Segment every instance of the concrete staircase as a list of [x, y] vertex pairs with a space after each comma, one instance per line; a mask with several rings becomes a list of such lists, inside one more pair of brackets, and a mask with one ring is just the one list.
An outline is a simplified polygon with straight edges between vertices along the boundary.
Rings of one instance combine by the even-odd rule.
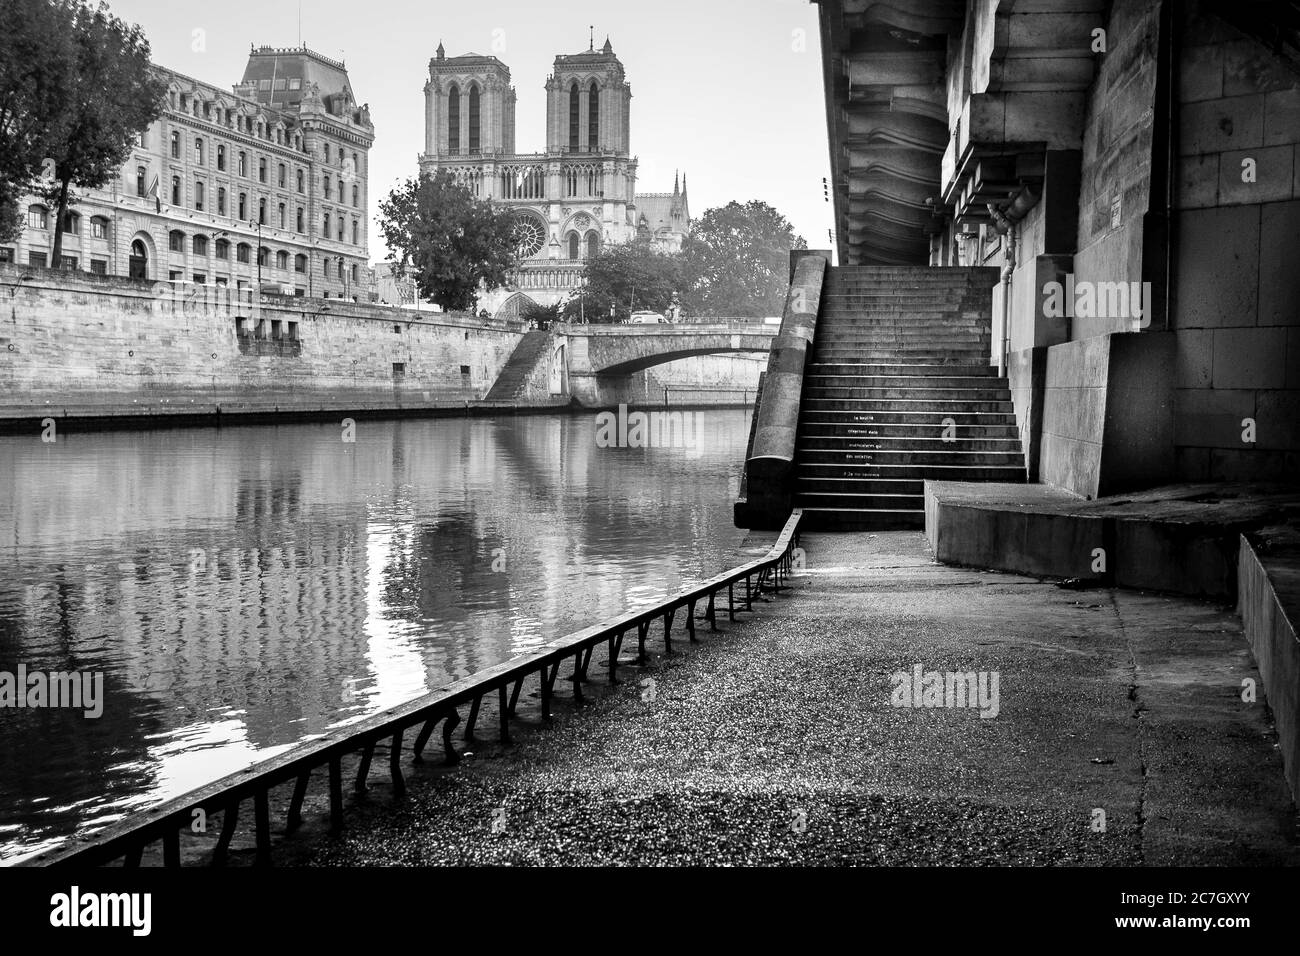
[[804, 509], [807, 527], [846, 530], [924, 527], [924, 480], [1023, 482], [1026, 473], [1008, 386], [989, 364], [991, 337], [991, 289], [997, 274], [991, 269], [907, 267], [841, 267], [828, 270], [814, 341], [814, 353], [804, 382], [796, 448], [796, 504]]
[[551, 337], [549, 332], [538, 330], [533, 330], [526, 333], [516, 347], [484, 400], [508, 402], [516, 398], [528, 383], [539, 361], [547, 350]]

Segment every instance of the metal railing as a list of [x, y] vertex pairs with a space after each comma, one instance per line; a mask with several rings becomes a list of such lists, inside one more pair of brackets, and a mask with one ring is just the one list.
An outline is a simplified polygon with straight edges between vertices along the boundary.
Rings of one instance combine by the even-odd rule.
[[[751, 611], [754, 597], [765, 591], [780, 592], [795, 566], [801, 510], [794, 509], [773, 546], [764, 555], [647, 608], [636, 610], [558, 639], [532, 651], [455, 682], [435, 692], [341, 728], [149, 810], [132, 813], [127, 820], [82, 839], [87, 845], [39, 854], [24, 860], [21, 865], [96, 866], [122, 859], [124, 867], [139, 867], [145, 848], [161, 841], [164, 866], [181, 866], [181, 838], [198, 815], [222, 814], [222, 827], [210, 861], [216, 866], [225, 862], [244, 802], [252, 801], [257, 861], [269, 863], [271, 845], [270, 790], [293, 781], [294, 787], [284, 829], [290, 833], [302, 824], [302, 809], [313, 771], [327, 767], [331, 829], [338, 832], [344, 825], [343, 757], [360, 752], [355, 789], [364, 790], [377, 744], [389, 741], [388, 768], [395, 795], [406, 791], [401, 762], [407, 733], [418, 728], [407, 751], [414, 762], [422, 762], [424, 748], [440, 723], [446, 763], [453, 764], [460, 760], [452, 738], [461, 721], [460, 708], [469, 706], [462, 739], [471, 740], [484, 698], [496, 693], [499, 710], [499, 738], [504, 744], [510, 741], [510, 723], [526, 678], [539, 678], [542, 718], [547, 719], [560, 666], [571, 659], [574, 670], [563, 678], [573, 684], [574, 702], [581, 703], [593, 649], [604, 643], [608, 649], [607, 680], [616, 685], [619, 654], [627, 635], [637, 635], [637, 667], [645, 664], [652, 625], [661, 622], [665, 653], [672, 653], [672, 626], [679, 612], [685, 611], [683, 627], [690, 642], [697, 643], [696, 620], [704, 620], [716, 631], [718, 597], [725, 588], [729, 621], [740, 611]], [[744, 582], [743, 600], [735, 591]]]

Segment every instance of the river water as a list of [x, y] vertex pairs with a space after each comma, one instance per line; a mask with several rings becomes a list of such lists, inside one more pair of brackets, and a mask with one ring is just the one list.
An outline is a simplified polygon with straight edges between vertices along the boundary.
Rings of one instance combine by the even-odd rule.
[[742, 533], [730, 524], [750, 420], [745, 410], [713, 410], [701, 414], [697, 447], [602, 447], [593, 415], [357, 422], [352, 442], [333, 423], [64, 435], [51, 444], [36, 437], [0, 437], [0, 674], [75, 671], [102, 679], [101, 716], [69, 708], [0, 706], [0, 862], [12, 862], [285, 750], [313, 735], [411, 699], [566, 633], [663, 597], [737, 563]]

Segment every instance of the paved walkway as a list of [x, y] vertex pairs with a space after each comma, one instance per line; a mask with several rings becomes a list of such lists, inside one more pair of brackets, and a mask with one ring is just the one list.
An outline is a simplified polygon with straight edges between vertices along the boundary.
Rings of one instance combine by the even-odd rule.
[[[510, 749], [484, 743], [456, 770], [425, 769], [411, 776], [408, 798], [393, 806], [379, 783], [338, 839], [304, 835], [285, 844], [283, 862], [330, 864], [1148, 864], [1300, 863], [1297, 822], [1262, 693], [1255, 704], [1241, 701], [1242, 678], [1259, 680], [1231, 611], [1187, 600], [1121, 591], [1067, 591], [1032, 579], [934, 565], [918, 532], [806, 536], [807, 570], [788, 592], [693, 648], [624, 673], [629, 682], [577, 711], [561, 704], [549, 728], [517, 735]], [[978, 708], [894, 707], [895, 674], [917, 666], [925, 671], [997, 673], [997, 715], [981, 718]]]

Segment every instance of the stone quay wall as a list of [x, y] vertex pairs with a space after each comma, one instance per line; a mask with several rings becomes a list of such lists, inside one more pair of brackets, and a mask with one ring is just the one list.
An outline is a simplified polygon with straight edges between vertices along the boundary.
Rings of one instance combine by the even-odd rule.
[[340, 299], [309, 299], [238, 293], [225, 287], [182, 285], [4, 266], [0, 268], [0, 427], [43, 419], [321, 414], [337, 411], [419, 411], [468, 406], [487, 393], [526, 331], [524, 324], [353, 303]]

